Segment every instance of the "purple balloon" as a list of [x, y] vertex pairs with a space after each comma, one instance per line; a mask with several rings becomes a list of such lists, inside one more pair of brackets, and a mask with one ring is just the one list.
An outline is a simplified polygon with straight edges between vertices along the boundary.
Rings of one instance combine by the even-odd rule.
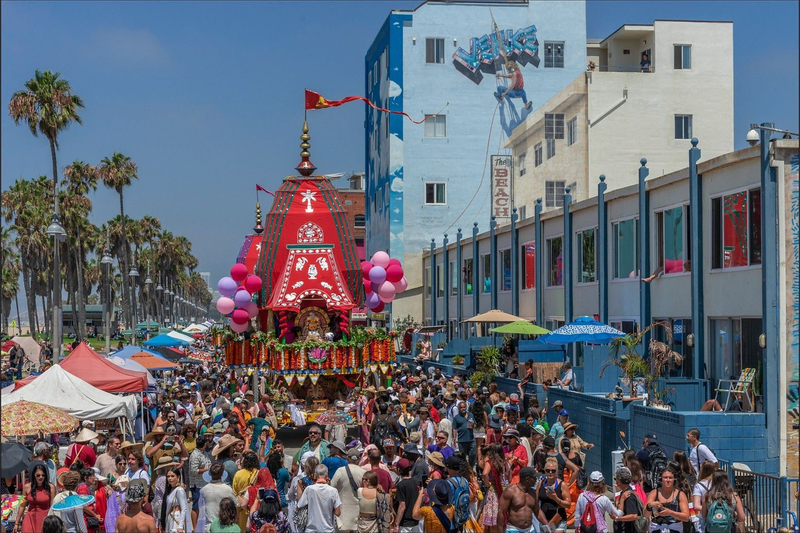
[[222, 296], [224, 297], [219, 298], [216, 305], [218, 311], [222, 314], [227, 315], [233, 311], [235, 307], [234, 301], [230, 298]]
[[233, 298], [233, 300], [237, 307], [241, 308], [245, 308], [251, 301], [251, 294], [243, 289], [238, 291], [237, 291]]
[[236, 292], [238, 288], [238, 284], [230, 277], [224, 277], [219, 280], [218, 285], [218, 291], [224, 296], [228, 297], [232, 297]]
[[365, 301], [367, 307], [372, 309], [378, 305], [381, 301], [379, 296], [376, 292], [372, 292], [367, 295]]
[[386, 280], [386, 271], [383, 267], [377, 266], [373, 266], [369, 273], [370, 281], [374, 283], [379, 285]]

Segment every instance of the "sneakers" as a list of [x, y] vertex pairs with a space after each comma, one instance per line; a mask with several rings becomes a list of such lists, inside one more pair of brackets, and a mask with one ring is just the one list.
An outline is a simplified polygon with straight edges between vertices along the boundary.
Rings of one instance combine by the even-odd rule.
[[525, 108], [526, 110], [530, 110], [532, 107], [532, 102], [529, 102], [525, 104]]

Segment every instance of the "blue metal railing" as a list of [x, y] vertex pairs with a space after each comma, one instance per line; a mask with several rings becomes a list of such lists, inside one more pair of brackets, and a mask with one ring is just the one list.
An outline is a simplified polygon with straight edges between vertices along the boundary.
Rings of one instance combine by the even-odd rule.
[[746, 517], [745, 528], [746, 533], [757, 533], [775, 531], [781, 527], [789, 527], [791, 531], [798, 532], [797, 518], [800, 514], [800, 503], [795, 496], [800, 486], [797, 478], [777, 477], [759, 473], [733, 466], [729, 461], [719, 459], [719, 467], [728, 473], [732, 485], [742, 501]]

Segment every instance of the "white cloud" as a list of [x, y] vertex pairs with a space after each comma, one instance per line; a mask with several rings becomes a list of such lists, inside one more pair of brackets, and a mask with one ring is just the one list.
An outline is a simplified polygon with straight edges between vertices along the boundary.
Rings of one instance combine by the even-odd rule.
[[403, 238], [403, 233], [402, 231], [396, 234], [394, 233], [390, 233], [390, 243], [397, 242], [402, 242]]
[[397, 134], [393, 133], [390, 137], [389, 141], [390, 149], [390, 163], [391, 165], [389, 171], [393, 174], [398, 170], [402, 170], [403, 164], [403, 155], [404, 149], [403, 144], [403, 140], [399, 138]]
[[390, 80], [389, 87], [389, 97], [392, 98], [400, 96], [402, 93], [402, 89], [399, 84], [392, 80]]
[[403, 179], [398, 177], [396, 177], [392, 180], [390, 189], [394, 192], [399, 192], [397, 193], [403, 192], [404, 185], [403, 183]]
[[400, 213], [400, 209], [399, 208], [395, 208], [392, 210], [394, 214], [398, 214]]

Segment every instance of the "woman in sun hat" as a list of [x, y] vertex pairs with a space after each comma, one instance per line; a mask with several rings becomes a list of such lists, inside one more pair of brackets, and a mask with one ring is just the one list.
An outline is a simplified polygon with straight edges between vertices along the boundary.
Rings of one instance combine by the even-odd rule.
[[[420, 490], [415, 503], [412, 513], [412, 518], [416, 520], [424, 520], [424, 533], [434, 533], [445, 532], [453, 530], [454, 528], [449, 527], [454, 519], [455, 511], [454, 507], [449, 503], [451, 498], [452, 491], [450, 482], [446, 480], [433, 480], [429, 482], [426, 490]], [[423, 494], [427, 494], [431, 505], [422, 506]]]
[[83, 427], [78, 433], [74, 439], [74, 443], [69, 446], [64, 462], [64, 466], [70, 466], [76, 459], [80, 459], [85, 465], [90, 467], [94, 466], [97, 457], [94, 448], [90, 445], [91, 441], [100, 437], [97, 433], [87, 427]]

